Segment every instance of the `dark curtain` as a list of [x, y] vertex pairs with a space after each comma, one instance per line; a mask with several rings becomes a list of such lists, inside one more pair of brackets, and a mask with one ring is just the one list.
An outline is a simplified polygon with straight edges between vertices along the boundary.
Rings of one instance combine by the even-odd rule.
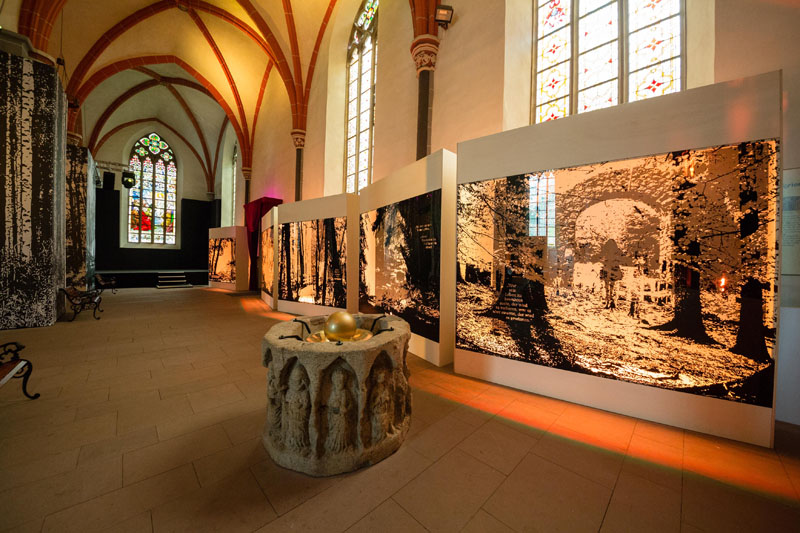
[[257, 258], [260, 239], [262, 217], [272, 208], [282, 203], [281, 199], [266, 197], [262, 197], [244, 205], [245, 213], [245, 223], [247, 230], [247, 238], [250, 261], [249, 291], [257, 291], [259, 287]]

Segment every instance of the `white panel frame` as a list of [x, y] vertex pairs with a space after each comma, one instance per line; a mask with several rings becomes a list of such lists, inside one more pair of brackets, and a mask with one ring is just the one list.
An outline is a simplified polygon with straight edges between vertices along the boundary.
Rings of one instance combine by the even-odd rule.
[[[625, 104], [459, 143], [457, 183], [461, 184], [551, 169], [556, 169], [659, 154], [679, 150], [709, 147], [763, 139], [782, 139], [782, 73], [777, 71], [748, 78], [707, 86], [657, 98]], [[773, 409], [586, 375], [459, 349], [455, 349], [455, 372], [501, 384], [623, 414], [768, 447], [773, 445], [775, 399], [773, 394]], [[775, 344], [775, 365], [777, 369], [779, 349]], [[777, 238], [780, 239], [780, 221], [777, 221]]]
[[[277, 220], [279, 206], [276, 206], [269, 210], [262, 218], [261, 231], [265, 231], [269, 228], [276, 228], [273, 232], [273, 282], [272, 295], [276, 295], [278, 286], [278, 270], [279, 268], [277, 243], [278, 245]], [[261, 298], [270, 308], [275, 309], [274, 297], [261, 290]], [[258, 257], [263, 257], [263, 249], [261, 252]], [[262, 241], [259, 235], [259, 243]]]
[[249, 250], [247, 244], [247, 231], [245, 226], [229, 226], [218, 228], [209, 228], [209, 239], [222, 238], [234, 238], [234, 244], [236, 278], [235, 283], [225, 283], [209, 281], [209, 286], [222, 289], [239, 292], [247, 292], [249, 289]]
[[[276, 235], [276, 269], [279, 269], [279, 243], [278, 232], [281, 225], [286, 223], [319, 220], [329, 218], [346, 217], [346, 273], [347, 311], [353, 313], [358, 312], [358, 293], [359, 273], [357, 268], [359, 251], [358, 195], [345, 193], [336, 195], [279, 205], [277, 209]], [[289, 301], [277, 299], [277, 311], [301, 315], [312, 315], [327, 314], [344, 309], [302, 302]], [[275, 295], [279, 294], [279, 281], [276, 275]]]
[[[359, 205], [360, 213], [365, 213], [381, 207], [441, 189], [442, 193], [440, 258], [440, 302], [439, 343], [413, 333], [409, 343], [409, 352], [441, 367], [452, 363], [454, 356], [455, 314], [455, 225], [456, 155], [446, 150], [440, 150], [371, 184], [360, 191]], [[357, 257], [354, 265], [359, 266]]]

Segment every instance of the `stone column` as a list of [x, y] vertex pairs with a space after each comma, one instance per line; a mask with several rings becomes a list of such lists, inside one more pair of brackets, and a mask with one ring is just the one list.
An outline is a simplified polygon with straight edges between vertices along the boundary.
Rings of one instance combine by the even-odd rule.
[[[243, 165], [242, 170], [245, 182], [245, 204], [250, 203], [250, 184], [252, 171], [252, 167], [244, 167]], [[234, 212], [235, 214], [235, 206], [233, 206]]]
[[305, 138], [306, 130], [295, 129], [290, 132], [296, 149], [296, 162], [295, 185], [295, 201], [299, 201], [302, 199], [303, 169], [303, 152], [305, 144]]
[[434, 72], [439, 46], [439, 39], [435, 35], [426, 34], [418, 36], [411, 44], [411, 54], [416, 66], [419, 83], [418, 100], [417, 145], [416, 157], [418, 160], [430, 154], [431, 142], [431, 126], [434, 80]]

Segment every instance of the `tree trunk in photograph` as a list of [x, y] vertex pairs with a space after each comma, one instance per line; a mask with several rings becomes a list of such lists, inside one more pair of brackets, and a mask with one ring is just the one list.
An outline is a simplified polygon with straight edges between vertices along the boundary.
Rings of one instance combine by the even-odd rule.
[[320, 241], [320, 225], [319, 220], [314, 221], [315, 233], [315, 250], [314, 273], [314, 292], [315, 296], [314, 301], [316, 302], [320, 301], [320, 270], [319, 272], [321, 242]]
[[434, 70], [420, 70], [418, 76], [418, 103], [417, 142], [416, 159], [418, 160], [423, 158], [430, 154], [431, 138], [431, 125], [434, 79]]
[[323, 221], [323, 234], [324, 256], [323, 278], [322, 291], [322, 305], [327, 305], [328, 285], [330, 265], [329, 260], [329, 255], [330, 249], [328, 239], [329, 241], [329, 236], [327, 223], [327, 219]]
[[290, 232], [291, 224], [283, 224], [281, 228], [283, 244], [282, 248], [284, 269], [284, 285], [286, 293], [286, 300], [293, 300], [291, 268], [291, 245]]
[[741, 143], [739, 147], [739, 193], [741, 217], [739, 223], [742, 252], [742, 272], [752, 274], [744, 279], [740, 295], [740, 315], [736, 343], [731, 351], [759, 362], [770, 362], [770, 357], [766, 347], [763, 305], [764, 305], [763, 294], [764, 284], [754, 276], [758, 273], [761, 256], [758, 252], [748, 251], [748, 241], [755, 239], [761, 222], [759, 200], [759, 194], [757, 181], [755, 149], [753, 143]]
[[[341, 256], [337, 247], [335, 225], [335, 218], [324, 219], [326, 238], [326, 245], [330, 247], [328, 258], [330, 262], [330, 268], [333, 284], [331, 305], [338, 307], [342, 307], [346, 300], [346, 295], [342, 278], [344, 274], [342, 268]], [[338, 268], [340, 274], [338, 277], [333, 275]]]
[[305, 288], [305, 263], [304, 234], [304, 227], [305, 223], [300, 223], [298, 229], [297, 247], [298, 253], [298, 261], [297, 267], [299, 275], [298, 276], [298, 285], [297, 290], [299, 299], [301, 289]]

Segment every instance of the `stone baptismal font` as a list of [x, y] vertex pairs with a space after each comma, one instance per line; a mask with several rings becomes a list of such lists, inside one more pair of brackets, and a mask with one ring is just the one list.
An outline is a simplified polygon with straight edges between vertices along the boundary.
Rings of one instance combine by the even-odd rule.
[[292, 321], [275, 324], [262, 341], [263, 365], [268, 368], [267, 393], [267, 419], [262, 440], [267, 451], [278, 465], [315, 476], [328, 476], [350, 471], [379, 462], [396, 451], [405, 439], [410, 425], [411, 397], [408, 366], [406, 361], [410, 330], [406, 322], [396, 317], [338, 312], [329, 316], [300, 317]]

